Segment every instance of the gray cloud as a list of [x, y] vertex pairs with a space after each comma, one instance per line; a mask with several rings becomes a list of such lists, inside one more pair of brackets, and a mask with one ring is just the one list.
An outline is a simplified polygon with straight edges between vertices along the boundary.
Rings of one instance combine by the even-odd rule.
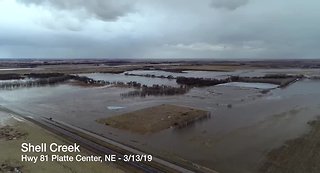
[[72, 10], [76, 11], [79, 10], [83, 10], [93, 17], [95, 17], [101, 20], [108, 21], [112, 20], [116, 20], [120, 17], [127, 15], [128, 13], [133, 11], [133, 2], [129, 0], [20, 0], [18, 1], [27, 4], [32, 4], [46, 6], [55, 8], [59, 10]]
[[249, 1], [250, 0], [212, 0], [211, 5], [212, 7], [217, 8], [221, 8], [230, 10], [234, 10], [242, 6], [246, 5]]
[[[27, 5], [14, 5], [12, 0], [0, 0], [0, 10], [3, 14], [0, 18], [0, 57], [19, 57], [40, 58], [44, 57], [51, 58], [59, 57], [72, 58], [215, 58], [274, 58], [319, 58], [320, 52], [320, 26], [318, 22], [320, 15], [319, 7], [320, 1], [316, 0], [309, 0], [308, 3], [300, 0], [270, 0], [266, 1], [256, 0], [209, 0], [184, 2], [186, 0], [164, 0], [160, 1], [136, 0], [133, 4], [128, 1], [118, 1], [96, 0], [91, 1], [77, 0], [62, 1], [42, 0], [24, 1]], [[226, 10], [213, 10], [212, 8], [220, 8]]]

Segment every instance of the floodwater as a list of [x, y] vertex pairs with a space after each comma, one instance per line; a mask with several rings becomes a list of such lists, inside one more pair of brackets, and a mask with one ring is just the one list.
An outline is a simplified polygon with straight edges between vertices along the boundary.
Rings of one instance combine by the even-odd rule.
[[[105, 80], [111, 82], [123, 82], [125, 83], [133, 81], [140, 83], [144, 85], [151, 86], [155, 84], [158, 85], [163, 85], [172, 86], [176, 87], [179, 86], [174, 79], [160, 78], [148, 78], [141, 76], [134, 76], [126, 75], [124, 74], [143, 75], [147, 75], [164, 76], [166, 77], [170, 75], [174, 77], [193, 77], [197, 78], [220, 79], [225, 79], [231, 76], [254, 77], [260, 77], [264, 76], [268, 74], [283, 74], [281, 73], [288, 74], [295, 74], [316, 75], [320, 75], [320, 71], [317, 69], [256, 69], [254, 70], [239, 70], [227, 72], [213, 71], [184, 71], [181, 73], [169, 72], [157, 70], [139, 70], [127, 71], [123, 73], [118, 74], [102, 73], [98, 73], [80, 74], [80, 76], [86, 76], [92, 78], [96, 80]], [[256, 84], [240, 83], [231, 83], [225, 85], [232, 85], [242, 87], [264, 88], [276, 88], [276, 86], [269, 84], [262, 84], [254, 83]]]
[[219, 86], [227, 86], [240, 87], [249, 88], [266, 89], [273, 89], [279, 87], [279, 85], [272, 84], [266, 83], [254, 83], [238, 82], [231, 82], [227, 83], [217, 85]]
[[[134, 90], [133, 89], [112, 87], [106, 88], [86, 88], [64, 84], [62, 85], [31, 88], [23, 88], [15, 90], [0, 90], [0, 105], [7, 107], [26, 115], [51, 117], [89, 130], [135, 147], [148, 152], [176, 158], [181, 158], [189, 160], [222, 173], [239, 173], [256, 172], [259, 166], [264, 160], [266, 155], [271, 149], [279, 147], [287, 140], [295, 138], [307, 132], [309, 128], [307, 122], [319, 116], [320, 102], [320, 81], [310, 80], [304, 80], [295, 83], [284, 89], [277, 88], [266, 94], [260, 94], [261, 89], [244, 87], [226, 86], [218, 86], [199, 88], [195, 88], [185, 95], [173, 96], [137, 98], [130, 98], [122, 99], [119, 94]], [[116, 129], [96, 123], [97, 119], [116, 115], [164, 103], [189, 106], [210, 111], [212, 115], [211, 119], [205, 120], [183, 129], [168, 129], [154, 134], [140, 135]], [[122, 109], [107, 109], [111, 107], [122, 107]], [[142, 78], [148, 83], [150, 78]]]
[[24, 83], [32, 81], [35, 81], [37, 79], [28, 78], [26, 79], [21, 79], [7, 80], [0, 80], [0, 84], [7, 83]]
[[114, 106], [108, 106], [107, 108], [110, 110], [115, 110], [124, 109], [124, 107]]
[[33, 68], [0, 68], [0, 71], [12, 71], [25, 70], [29, 70]]
[[0, 109], [0, 128], [8, 124], [7, 123], [7, 122], [10, 117], [9, 115], [8, 117], [8, 114], [4, 112], [1, 111], [1, 107]]

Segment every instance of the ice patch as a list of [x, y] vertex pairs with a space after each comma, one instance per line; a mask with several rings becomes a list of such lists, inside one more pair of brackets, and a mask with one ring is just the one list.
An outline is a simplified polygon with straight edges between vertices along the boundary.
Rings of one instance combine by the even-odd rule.
[[217, 86], [232, 86], [239, 87], [250, 88], [265, 89], [273, 89], [278, 87], [278, 85], [266, 83], [253, 83], [237, 82], [229, 82], [231, 83], [220, 84]]
[[115, 106], [108, 106], [107, 108], [110, 110], [116, 110], [123, 109], [125, 107]]
[[1, 112], [0, 113], [0, 127], [7, 125], [8, 125], [8, 120], [10, 119], [10, 115], [9, 117], [8, 115]]
[[279, 100], [283, 98], [280, 96], [269, 96], [265, 98], [268, 100]]
[[12, 116], [14, 119], [20, 122], [23, 122], [24, 120], [14, 116]]

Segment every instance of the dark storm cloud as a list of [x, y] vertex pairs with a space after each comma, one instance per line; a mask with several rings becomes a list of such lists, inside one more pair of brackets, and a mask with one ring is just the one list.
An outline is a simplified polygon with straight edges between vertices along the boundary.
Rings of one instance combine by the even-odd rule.
[[222, 8], [230, 10], [234, 10], [242, 6], [246, 5], [249, 1], [250, 0], [212, 0], [211, 5], [212, 7], [217, 8]]
[[0, 58], [5, 56], [12, 57], [41, 57], [98, 58], [102, 57], [111, 58], [240, 58], [319, 58], [320, 52], [320, 26], [318, 21], [320, 17], [320, 1], [316, 0], [303, 1], [299, 0], [270, 0], [266, 1], [256, 0], [206, 0], [196, 1], [174, 0], [90, 0], [16, 0], [0, 0], [0, 11], [4, 15], [0, 15]]
[[18, 29], [13, 29], [12, 31], [15, 35], [9, 35], [1, 34], [9, 31], [0, 31], [0, 50], [1, 58], [140, 58], [144, 56], [145, 49], [151, 49], [157, 45], [149, 41], [133, 38], [130, 36], [123, 36], [107, 39], [98, 39], [89, 35], [74, 34], [70, 34], [70, 32], [62, 32], [52, 33], [51, 31], [37, 32], [33, 32], [27, 29], [28, 35], [18, 31]]
[[115, 20], [122, 16], [124, 16], [129, 13], [133, 11], [133, 2], [129, 0], [18, 0], [21, 2], [27, 4], [32, 4], [52, 7], [57, 9], [60, 10], [85, 10], [88, 14], [98, 18], [98, 19], [107, 21], [111, 20]]

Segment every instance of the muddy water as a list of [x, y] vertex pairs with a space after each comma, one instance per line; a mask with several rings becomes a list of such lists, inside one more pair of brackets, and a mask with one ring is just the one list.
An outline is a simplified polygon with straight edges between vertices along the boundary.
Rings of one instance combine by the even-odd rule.
[[[88, 129], [149, 152], [183, 158], [195, 162], [223, 173], [235, 173], [255, 172], [264, 159], [265, 154], [273, 148], [280, 146], [287, 140], [299, 136], [308, 130], [307, 122], [319, 115], [320, 103], [320, 81], [314, 81], [305, 80], [296, 83], [284, 89], [277, 89], [265, 95], [261, 94], [259, 89], [220, 86], [192, 89], [188, 94], [180, 96], [135, 98], [121, 99], [120, 94], [132, 90], [117, 88], [83, 88], [75, 86], [63, 85], [48, 87], [26, 88], [10, 91], [0, 90], [0, 104], [27, 115], [51, 117]], [[212, 115], [211, 119], [197, 123], [187, 128], [179, 130], [170, 129], [154, 134], [140, 135], [115, 129], [96, 123], [95, 120], [163, 103], [183, 105], [195, 107], [211, 111]], [[122, 109], [108, 109], [108, 107], [122, 107]], [[227, 108], [230, 103], [233, 108]]]
[[0, 68], [0, 71], [15, 71], [18, 70], [16, 71], [21, 70], [29, 70], [33, 68]]
[[10, 118], [9, 114], [6, 113], [1, 111], [1, 106], [0, 109], [0, 128], [6, 125], [8, 125], [8, 121], [11, 117]]
[[32, 81], [35, 81], [35, 79], [27, 78], [29, 79], [23, 79], [9, 80], [0, 80], [0, 84], [7, 83], [24, 83]]

